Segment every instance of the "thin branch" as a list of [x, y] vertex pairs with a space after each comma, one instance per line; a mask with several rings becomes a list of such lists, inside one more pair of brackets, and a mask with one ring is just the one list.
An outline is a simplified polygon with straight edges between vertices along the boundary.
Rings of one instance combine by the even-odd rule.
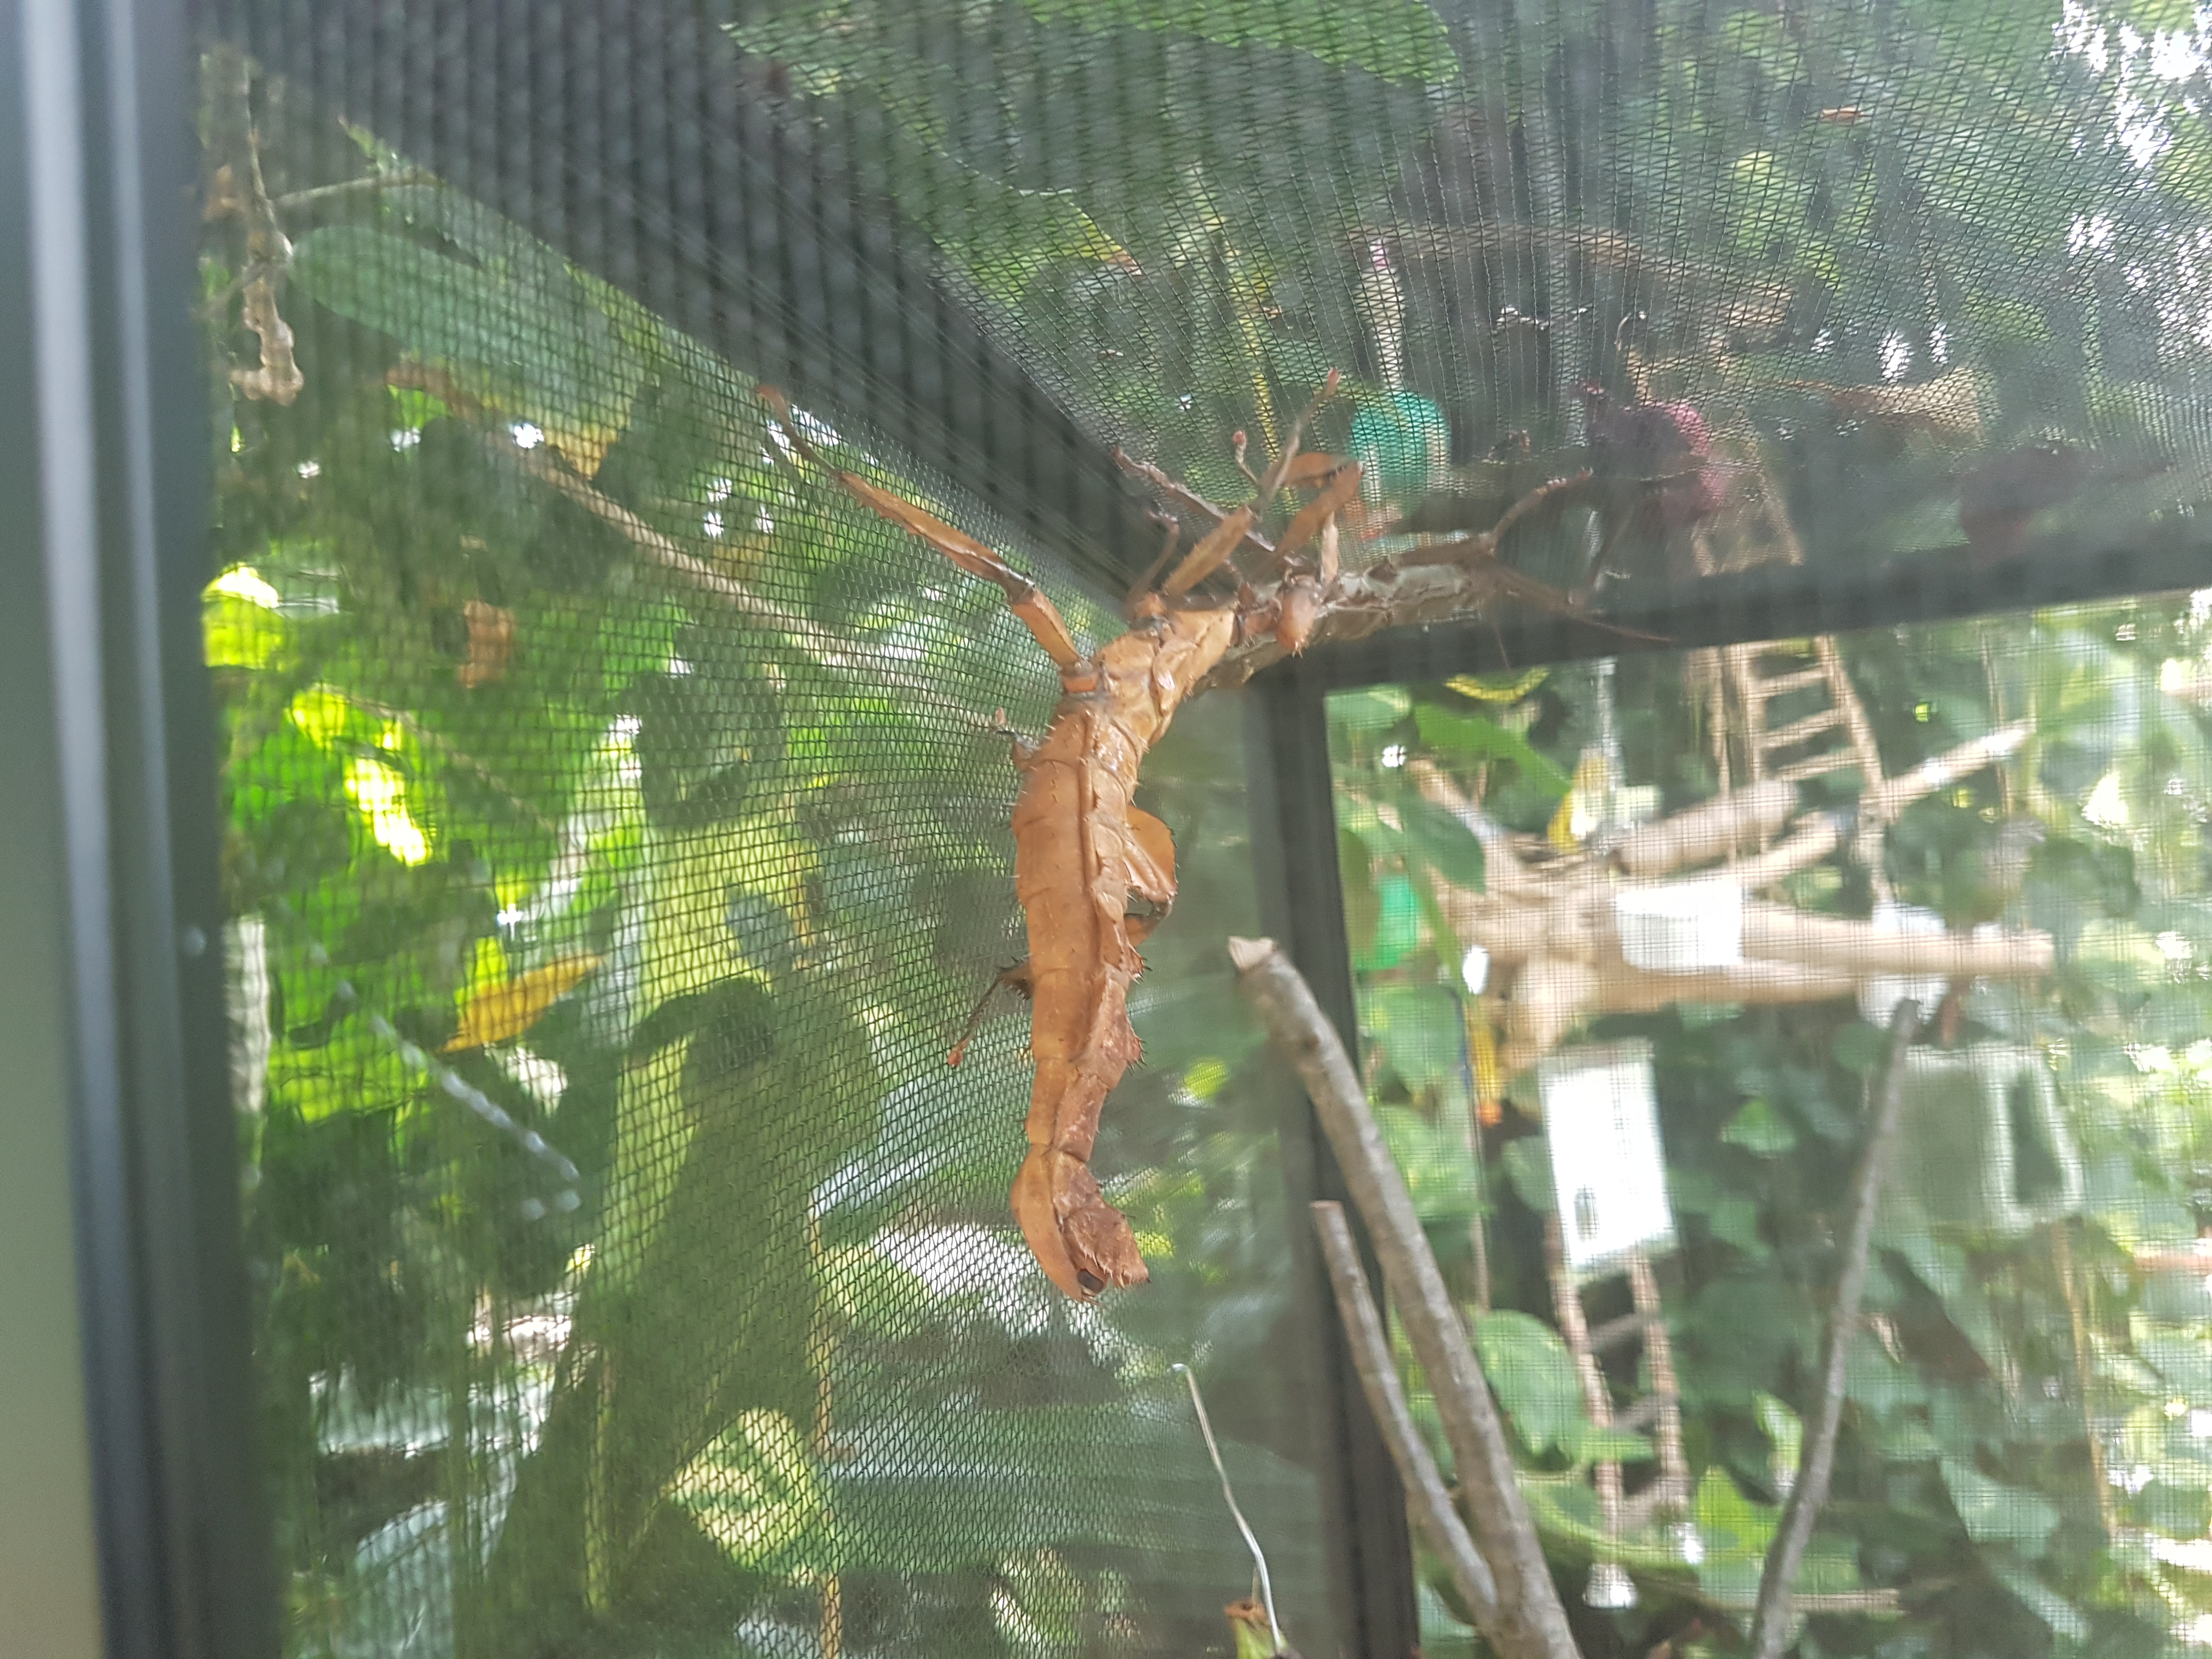
[[252, 66], [245, 53], [228, 46], [210, 56], [210, 93], [220, 107], [218, 124], [229, 152], [217, 174], [217, 188], [208, 204], [208, 217], [236, 216], [244, 223], [246, 273], [242, 281], [241, 322], [260, 340], [259, 362], [253, 368], [230, 367], [228, 379], [246, 397], [289, 405], [305, 383], [295, 360], [293, 332], [278, 312], [277, 297], [293, 251], [264, 186], [251, 108]]
[[1311, 1205], [1312, 1217], [1346, 1337], [1364, 1394], [1411, 1502], [1413, 1516], [1431, 1547], [1443, 1559], [1461, 1595], [1487, 1640], [1498, 1643], [1499, 1615], [1495, 1580], [1453, 1504], [1434, 1459], [1413, 1420], [1392, 1353], [1341, 1205], [1326, 1200]]
[[[602, 492], [539, 446], [526, 450], [494, 424], [483, 433], [487, 443], [621, 535], [647, 560], [683, 586], [779, 632], [817, 664], [910, 693], [920, 702], [943, 707], [972, 718], [972, 711], [921, 679], [889, 671], [881, 661], [852, 653], [831, 633], [686, 551], [672, 539]], [[397, 382], [399, 370], [386, 377]]]
[[[1222, 508], [1170, 477], [1156, 465], [1133, 459], [1118, 448], [1114, 451], [1114, 459], [1125, 472], [1146, 483], [1179, 507], [1202, 520], [1209, 528], [1216, 527], [1231, 515], [1231, 509]], [[1253, 531], [1247, 530], [1237, 545], [1251, 549], [1260, 560], [1272, 562], [1274, 556], [1273, 546]]]
[[[1437, 562], [1401, 563], [1387, 560], [1340, 575], [1324, 590], [1309, 644], [1340, 642], [1363, 638], [1381, 629], [1465, 619], [1500, 601], [1515, 601], [1542, 612], [1584, 623], [1626, 641], [1665, 644], [1656, 636], [1617, 625], [1575, 606], [1558, 590], [1493, 558], [1457, 557]], [[1236, 647], [1194, 689], [1194, 692], [1240, 686], [1256, 672], [1290, 654], [1283, 642], [1270, 635]]]
[[388, 173], [374, 173], [332, 184], [289, 192], [273, 199], [271, 205], [280, 212], [289, 212], [349, 195], [438, 183], [435, 174], [422, 169], [408, 169]]
[[1580, 1659], [1523, 1494], [1504, 1427], [1461, 1316], [1436, 1264], [1401, 1174], [1382, 1139], [1346, 1049], [1297, 970], [1271, 940], [1231, 939], [1229, 947], [1241, 987], [1255, 1002], [1273, 1038], [1297, 1067], [1376, 1247], [1388, 1289], [1431, 1388], [1481, 1550], [1498, 1583], [1499, 1618], [1496, 1646], [1504, 1659]]
[[1887, 1164], [1899, 1131], [1906, 1056], [1921, 1020], [1918, 1006], [1909, 999], [1899, 1002], [1891, 1019], [1889, 1050], [1875, 1094], [1874, 1119], [1854, 1186], [1851, 1212], [1834, 1300], [1824, 1336], [1820, 1394], [1803, 1464], [1787, 1499], [1778, 1530], [1767, 1552], [1748, 1638], [1751, 1659], [1780, 1659], [1792, 1620], [1795, 1582], [1828, 1490], [1844, 1400], [1849, 1350], [1857, 1329], [1875, 1221]]

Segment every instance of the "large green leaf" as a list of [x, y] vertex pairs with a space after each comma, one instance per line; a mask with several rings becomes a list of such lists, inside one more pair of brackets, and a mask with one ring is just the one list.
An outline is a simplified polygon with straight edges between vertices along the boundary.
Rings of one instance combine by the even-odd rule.
[[1979, 1544], [2000, 1543], [2017, 1546], [2030, 1558], [2041, 1553], [2059, 1518], [2057, 1510], [2046, 1499], [2029, 1490], [2000, 1482], [1984, 1474], [1967, 1460], [1946, 1456], [1940, 1463], [1945, 1486], [1970, 1536]]
[[1542, 1322], [1518, 1310], [1497, 1310], [1476, 1318], [1473, 1337], [1486, 1376], [1524, 1443], [1536, 1454], [1570, 1441], [1584, 1419], [1581, 1389], [1573, 1358], [1558, 1334]]
[[337, 225], [310, 231], [294, 247], [290, 282], [319, 304], [391, 337], [413, 356], [482, 374], [486, 392], [549, 427], [608, 434], [623, 426], [645, 370], [643, 362], [580, 281], [564, 270], [534, 270], [511, 275], [447, 257], [407, 239], [357, 226]]
[[1484, 887], [1486, 857], [1481, 842], [1455, 812], [1419, 796], [1410, 796], [1399, 802], [1399, 811], [1410, 845], [1419, 858], [1451, 884], [1479, 893]]

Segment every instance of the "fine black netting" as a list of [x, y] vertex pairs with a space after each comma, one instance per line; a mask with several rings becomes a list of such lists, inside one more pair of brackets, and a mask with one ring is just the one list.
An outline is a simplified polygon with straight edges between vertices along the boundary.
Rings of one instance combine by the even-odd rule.
[[[1270, 925], [1349, 955], [1367, 1084], [1510, 1421], [1531, 1507], [1587, 1655], [1735, 1653], [1804, 1442], [1842, 1212], [1893, 1007], [1924, 1004], [1902, 1179], [1875, 1245], [1833, 1497], [1800, 1582], [1802, 1655], [2154, 1654], [2212, 1639], [2212, 1370], [2193, 1241], [2212, 1218], [2205, 1133], [2203, 608], [2185, 597], [2027, 616], [2039, 594], [2194, 583], [2207, 460], [2208, 36], [2187, 6], [1401, 0], [842, 0], [838, 3], [240, 0], [205, 20], [201, 298], [217, 491], [206, 647], [220, 701], [233, 1049], [268, 1468], [291, 1652], [328, 1656], [1224, 1654], [1255, 1575], [1177, 1370], [1194, 1374], [1300, 1651], [1400, 1656], [1386, 1607], [1413, 1599], [1430, 1658], [1478, 1650], [1450, 1576], [1370, 1505], [1375, 1469], [1301, 1212], [1319, 1182], [1305, 1106], [1237, 994], [1222, 941]], [[1355, 570], [1486, 531], [1536, 485], [1583, 473], [1495, 550], [1545, 611], [1636, 625], [1578, 635], [1620, 663], [1500, 664], [1490, 629], [1428, 636], [1420, 674], [1319, 648], [1337, 845], [1287, 848], [1248, 763], [1261, 698], [1206, 697], [1146, 761], [1139, 800], [1175, 833], [1181, 894], [1131, 997], [1146, 1059], [1114, 1092], [1093, 1166], [1133, 1225], [1152, 1282], [1085, 1305], [1045, 1282], [1007, 1212], [1030, 1078], [1022, 1009], [997, 1005], [958, 1070], [944, 1062], [976, 996], [1026, 949], [1012, 885], [1008, 733], [1040, 731], [1059, 688], [1002, 598], [839, 487], [842, 467], [985, 540], [1049, 591], [1086, 645], [1109, 639], [1174, 501], [1124, 461], [1233, 504], [1334, 369], [1309, 444], [1362, 464], [1336, 551]], [[1546, 954], [1553, 918], [1468, 908], [1522, 866], [1539, 885], [1631, 877], [1637, 828], [1770, 781], [1791, 805], [1687, 870], [1756, 934], [1762, 906], [1957, 948], [1924, 972], [1818, 929], [1785, 999], [1731, 981], [1698, 895], [1654, 901], [1633, 996], [1575, 980], [1620, 939]], [[1797, 605], [1805, 638], [1671, 653], [1652, 633], [1715, 633], [1706, 594]], [[1537, 1125], [1600, 1103], [1589, 1143], [1639, 1146], [1565, 1188]], [[1935, 571], [1951, 623], [1818, 635], [1828, 599], [1907, 621]], [[1991, 747], [1909, 799], [1875, 783], [1983, 739]]]

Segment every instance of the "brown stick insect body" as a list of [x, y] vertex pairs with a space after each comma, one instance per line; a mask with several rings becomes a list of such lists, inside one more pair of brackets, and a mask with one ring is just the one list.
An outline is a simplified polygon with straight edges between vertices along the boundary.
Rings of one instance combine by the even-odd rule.
[[[1017, 896], [1025, 914], [1031, 957], [1000, 978], [1033, 998], [1030, 1050], [1036, 1067], [1027, 1125], [1030, 1150], [1014, 1184], [1012, 1206], [1030, 1248], [1053, 1283], [1079, 1300], [1148, 1278], [1128, 1220], [1108, 1203], [1088, 1165], [1105, 1098], [1140, 1052], [1127, 1010], [1127, 988], [1145, 967], [1137, 948], [1173, 903], [1176, 850], [1165, 823], [1133, 804], [1140, 763], [1182, 703], [1237, 647], [1263, 643], [1297, 651], [1328, 616], [1338, 587], [1334, 514], [1357, 495], [1358, 466], [1305, 465], [1315, 495], [1271, 548], [1253, 532], [1259, 514], [1282, 489], [1296, 460], [1298, 429], [1337, 385], [1333, 374], [1258, 486], [1254, 502], [1226, 513], [1196, 503], [1215, 522], [1155, 588], [1149, 575], [1130, 597], [1127, 632], [1085, 655], [1047, 596], [979, 542], [850, 471], [835, 471], [839, 483], [873, 511], [912, 532], [968, 573], [994, 582], [1058, 669], [1063, 692], [1042, 740], [1014, 745], [1022, 781], [1013, 813]], [[1273, 563], [1261, 591], [1239, 580], [1235, 599], [1204, 599], [1194, 592], [1243, 545], [1256, 545]], [[780, 394], [762, 389], [795, 452], [813, 458]], [[1300, 548], [1318, 539], [1317, 559], [1297, 559]], [[1173, 537], [1157, 568], [1171, 566]]]

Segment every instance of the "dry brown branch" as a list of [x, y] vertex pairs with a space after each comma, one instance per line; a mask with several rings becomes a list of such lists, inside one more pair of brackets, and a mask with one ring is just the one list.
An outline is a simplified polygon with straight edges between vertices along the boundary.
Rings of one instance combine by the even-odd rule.
[[[1679, 1003], [1784, 1004], [1849, 997], [1870, 978], [2023, 979], [2050, 972], [2056, 957], [2051, 936], [2036, 929], [1914, 933], [1754, 899], [1742, 900], [1741, 961], [1682, 971], [1651, 971], [1632, 965], [1623, 955], [1615, 905], [1621, 893], [1728, 854], [1750, 841], [1768, 839], [1789, 824], [1795, 787], [1778, 779], [1719, 797], [1632, 831], [1610, 851], [1530, 864], [1431, 765], [1413, 774], [1424, 795], [1461, 817], [1486, 843], [1486, 888], [1479, 892], [1433, 878], [1432, 891], [1458, 939], [1486, 951], [1501, 988], [1499, 1066], [1507, 1078], [1528, 1067], [1587, 1020], [1605, 1013], [1650, 1012]], [[2023, 739], [2025, 727], [2009, 727], [1938, 756], [1900, 778], [1877, 785], [1880, 809], [1889, 812], [1983, 766]], [[1758, 890], [1833, 852], [1841, 834], [1835, 819], [1805, 819], [1771, 850], [1717, 872], [1746, 890]], [[1879, 819], [1863, 811], [1857, 854], [1879, 859]], [[1863, 839], [1872, 821], [1876, 842]]]
[[1347, 1340], [1366, 1399], [1388, 1445], [1421, 1533], [1450, 1572], [1454, 1584], [1487, 1640], [1497, 1642], [1498, 1625], [1496, 1583], [1453, 1503], [1434, 1459], [1412, 1418], [1384, 1329], [1341, 1206], [1326, 1201], [1311, 1205], [1313, 1220]]
[[1947, 933], [1914, 933], [1881, 931], [1863, 921], [1804, 912], [1781, 904], [1749, 901], [1744, 905], [1743, 944], [1747, 957], [1804, 965], [1857, 979], [1882, 975], [1927, 977], [2015, 979], [2037, 977], [2051, 970], [2056, 956], [2051, 935], [2039, 930], [1996, 931], [1990, 934]]
[[229, 371], [230, 382], [248, 398], [289, 406], [304, 387], [304, 377], [295, 361], [294, 333], [277, 309], [275, 276], [263, 273], [247, 279], [241, 292], [241, 320], [260, 340], [259, 364], [250, 368], [234, 366]]
[[231, 367], [228, 380], [245, 397], [283, 404], [292, 404], [305, 384], [294, 354], [294, 336], [277, 308], [277, 295], [293, 251], [264, 186], [251, 111], [251, 64], [243, 52], [225, 46], [210, 53], [208, 75], [221, 147], [227, 153], [216, 171], [205, 213], [210, 219], [236, 216], [245, 228], [245, 275], [240, 284], [242, 323], [259, 338], [259, 362], [254, 368]]
[[1852, 1206], [1835, 1295], [1824, 1335], [1820, 1392], [1807, 1438], [1802, 1466], [1784, 1504], [1778, 1532], [1767, 1552], [1747, 1640], [1753, 1659], [1779, 1659], [1796, 1608], [1792, 1589], [1828, 1490], [1844, 1400], [1849, 1351], [1856, 1332], [1883, 1178], [1900, 1127], [1906, 1054], [1920, 1024], [1920, 1012], [1914, 1001], [1899, 1001], [1891, 1018], [1889, 1050], [1874, 1095], [1874, 1115], [1852, 1194]]
[[1778, 780], [1762, 782], [1732, 793], [1725, 793], [1630, 831], [1616, 848], [1615, 857], [1630, 876], [1650, 878], [1723, 857], [1753, 842], [1766, 840], [1781, 830], [1795, 809], [1796, 792], [1790, 784]]
[[1505, 1659], [1579, 1659], [1517, 1476], [1504, 1428], [1460, 1315], [1428, 1246], [1403, 1178], [1381, 1136], [1348, 1055], [1297, 971], [1271, 940], [1231, 939], [1229, 947], [1241, 987], [1259, 1007], [1271, 1036], [1297, 1066], [1383, 1266], [1385, 1283], [1432, 1390], [1482, 1554], [1498, 1585], [1498, 1628], [1494, 1644]]
[[1843, 842], [1843, 829], [1835, 817], [1825, 815], [1801, 821], [1784, 840], [1766, 852], [1729, 866], [1728, 872], [1747, 893], [1766, 889], [1816, 864], [1837, 850]]
[[1929, 758], [1905, 773], [1870, 786], [1861, 799], [1860, 855], [1865, 862], [1868, 845], [1910, 805], [2016, 752], [2032, 734], [2032, 724], [2025, 721], [2014, 723]]
[[[957, 713], [970, 724], [982, 725], [966, 707], [922, 679], [887, 671], [881, 660], [849, 651], [833, 634], [691, 554], [620, 503], [616, 502], [542, 447], [525, 449], [494, 422], [483, 429], [484, 441], [621, 535], [649, 562], [678, 583], [782, 635], [817, 665], [896, 687], [920, 703]], [[418, 386], [445, 398], [459, 414], [479, 413], [441, 377], [428, 370], [417, 376], [403, 365], [387, 374], [387, 380]]]
[[[1317, 644], [1360, 640], [1380, 629], [1475, 617], [1501, 601], [1519, 602], [1538, 611], [1583, 621], [1625, 638], [1651, 642], [1652, 636], [1619, 628], [1572, 607], [1557, 590], [1491, 557], [1403, 565], [1383, 560], [1358, 570], [1342, 572], [1324, 593], [1310, 641]], [[1271, 637], [1252, 641], [1231, 650], [1199, 686], [1200, 690], [1237, 686], [1288, 653], [1287, 647]]]

